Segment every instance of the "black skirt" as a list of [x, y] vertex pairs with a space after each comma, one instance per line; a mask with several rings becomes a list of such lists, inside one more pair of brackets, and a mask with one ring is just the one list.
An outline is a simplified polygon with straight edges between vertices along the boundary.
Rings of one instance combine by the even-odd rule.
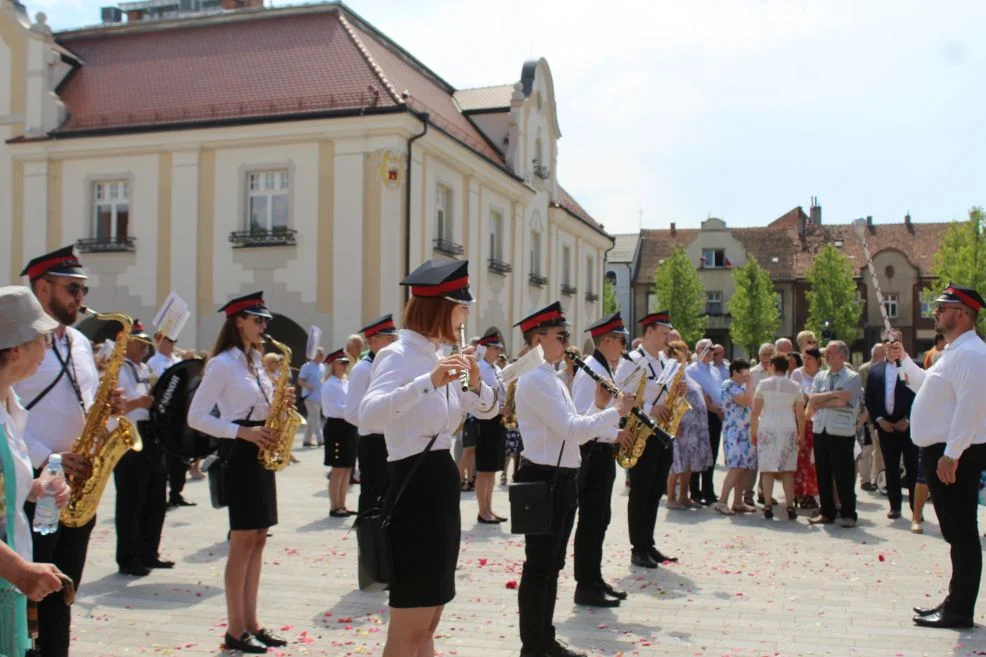
[[[278, 523], [276, 487], [275, 472], [264, 468], [258, 461], [258, 448], [255, 444], [239, 439], [234, 439], [227, 461], [225, 483], [230, 530], [256, 530], [270, 528]], [[241, 421], [236, 423], [246, 427], [263, 426], [264, 422]]]
[[[395, 564], [394, 577], [390, 587], [390, 606], [396, 608], [414, 608], [442, 606], [455, 597], [455, 574], [459, 552], [461, 527], [459, 478], [457, 468], [448, 449], [430, 452], [409, 482], [392, 515], [389, 534]], [[390, 464], [390, 495], [400, 485], [420, 455], [415, 455]]]
[[476, 450], [476, 471], [482, 473], [493, 473], [504, 470], [505, 464], [505, 443], [506, 431], [500, 420], [499, 415], [489, 420], [478, 420], [479, 430], [479, 438]]
[[355, 466], [358, 444], [357, 428], [341, 418], [327, 418], [323, 430], [325, 455], [323, 465], [341, 468], [351, 468]]

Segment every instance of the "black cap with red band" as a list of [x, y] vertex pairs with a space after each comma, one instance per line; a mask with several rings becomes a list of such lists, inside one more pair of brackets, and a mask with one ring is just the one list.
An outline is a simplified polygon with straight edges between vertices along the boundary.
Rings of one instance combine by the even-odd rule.
[[324, 365], [329, 365], [336, 361], [341, 361], [348, 362], [349, 360], [348, 356], [343, 349], [339, 349], [327, 355], [324, 360]]
[[670, 329], [673, 328], [671, 322], [670, 311], [665, 310], [652, 313], [647, 315], [638, 322], [645, 328], [652, 325], [660, 325], [665, 326]]
[[391, 314], [385, 314], [360, 329], [359, 332], [363, 334], [365, 338], [369, 338], [375, 335], [381, 334], [394, 335], [397, 329]]
[[939, 303], [957, 303], [962, 304], [978, 312], [983, 309], [986, 305], [981, 295], [973, 288], [964, 287], [949, 283], [936, 300]]
[[272, 316], [267, 308], [263, 298], [263, 293], [259, 291], [233, 299], [219, 309], [219, 312], [224, 312], [228, 318], [241, 313], [272, 319]]
[[519, 322], [514, 325], [519, 327], [522, 333], [526, 333], [533, 330], [541, 328], [570, 326], [562, 310], [560, 302], [557, 301], [549, 305], [536, 311]]
[[612, 333], [628, 334], [619, 310], [601, 319], [587, 328], [585, 332], [589, 332], [593, 338], [597, 338]]
[[144, 325], [137, 319], [135, 319], [131, 327], [131, 339], [135, 339], [144, 342], [148, 344], [152, 344], [152, 339], [146, 332]]
[[498, 330], [494, 328], [489, 328], [481, 339], [477, 342], [477, 346], [481, 346], [498, 348], [502, 350], [504, 349], [503, 339]]
[[31, 282], [47, 275], [81, 278], [89, 278], [79, 259], [74, 246], [67, 246], [60, 249], [32, 259], [19, 275], [28, 277]]
[[403, 286], [410, 286], [412, 296], [419, 298], [443, 298], [457, 303], [468, 304], [474, 300], [469, 291], [468, 260], [443, 260], [435, 259], [425, 262], [400, 283]]

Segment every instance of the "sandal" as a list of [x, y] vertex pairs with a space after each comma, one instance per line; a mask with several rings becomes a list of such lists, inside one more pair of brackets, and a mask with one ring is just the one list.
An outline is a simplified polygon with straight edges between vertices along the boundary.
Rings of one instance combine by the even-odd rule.
[[786, 510], [787, 510], [787, 516], [789, 520], [797, 520], [798, 516], [797, 509], [793, 506], [788, 506]]
[[725, 502], [717, 502], [714, 506], [714, 510], [715, 512], [725, 516], [731, 516], [735, 515], [735, 511], [729, 508]]
[[768, 504], [764, 506], [763, 511], [764, 518], [768, 520], [773, 520], [773, 515], [772, 506]]
[[349, 517], [350, 513], [344, 508], [339, 508], [331, 510], [329, 515], [330, 517], [339, 518]]
[[755, 513], [757, 509], [753, 506], [743, 503], [739, 505], [734, 505], [731, 510], [735, 513]]

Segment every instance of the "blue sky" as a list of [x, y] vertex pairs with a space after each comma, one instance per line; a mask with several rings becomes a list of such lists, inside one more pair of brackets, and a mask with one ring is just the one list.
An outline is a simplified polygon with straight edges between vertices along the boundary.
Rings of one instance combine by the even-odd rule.
[[[563, 184], [612, 232], [632, 232], [643, 227], [695, 226], [711, 214], [737, 226], [763, 224], [818, 195], [825, 222], [843, 222], [869, 214], [878, 222], [900, 222], [909, 210], [916, 222], [963, 218], [971, 205], [986, 205], [986, 39], [986, 1], [956, 0], [929, 3], [919, 0], [697, 0], [693, 1], [477, 0], [350, 0], [348, 5], [458, 88], [506, 83], [518, 80], [525, 59], [546, 56], [556, 84], [561, 131], [558, 174]], [[24, 0], [31, 14], [43, 9], [56, 30], [98, 23], [101, 2], [94, 0]]]

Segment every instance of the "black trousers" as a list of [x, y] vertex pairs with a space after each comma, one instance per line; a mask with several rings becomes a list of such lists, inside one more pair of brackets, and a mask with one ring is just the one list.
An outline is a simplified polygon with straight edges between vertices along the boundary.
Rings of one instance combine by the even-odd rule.
[[[553, 621], [559, 574], [564, 567], [567, 544], [574, 524], [578, 493], [575, 471], [564, 469], [558, 474], [558, 482], [554, 490], [552, 526], [552, 533], [545, 535], [529, 535], [525, 537], [525, 560], [518, 592], [520, 638], [525, 651], [541, 652], [555, 643], [555, 631]], [[525, 462], [515, 475], [515, 482], [554, 481], [556, 467], [542, 466]]]
[[363, 512], [373, 507], [379, 499], [383, 497], [386, 492], [388, 481], [387, 452], [385, 440], [383, 434], [373, 434], [358, 437], [358, 457], [360, 465], [360, 492], [358, 502], [358, 512]]
[[943, 537], [950, 546], [952, 573], [945, 605], [947, 610], [963, 617], [973, 618], [982, 572], [982, 549], [978, 527], [978, 498], [980, 473], [986, 468], [986, 444], [973, 444], [960, 456], [955, 484], [944, 485], [937, 476], [938, 461], [944, 453], [945, 444], [937, 444], [924, 448], [923, 456], [927, 481]]
[[[129, 451], [120, 459], [113, 474], [117, 492], [115, 521], [117, 533], [116, 562], [122, 568], [139, 563], [148, 564], [158, 560], [160, 543], [166, 508], [166, 470], [160, 448], [148, 439], [141, 452]], [[148, 436], [147, 432], [142, 431], [142, 436]]]
[[909, 430], [901, 431], [886, 432], [878, 428], [879, 444], [884, 459], [886, 480], [889, 501], [891, 509], [900, 510], [902, 506], [902, 487], [900, 471], [900, 463], [903, 456], [909, 495], [909, 505], [913, 511], [914, 490], [918, 475], [918, 449], [911, 440]]
[[712, 500], [718, 499], [714, 489], [714, 476], [715, 468], [718, 458], [721, 440], [722, 422], [718, 415], [710, 411], [707, 413], [712, 455], [712, 465], [704, 471], [692, 473], [690, 481], [690, 490], [692, 499], [697, 500], [703, 499]]
[[628, 505], [628, 522], [630, 543], [635, 551], [646, 551], [655, 546], [654, 534], [660, 499], [666, 492], [667, 480], [673, 461], [673, 449], [668, 449], [657, 439], [652, 437], [647, 442], [643, 453], [635, 466], [629, 470], [630, 486]]
[[818, 481], [821, 515], [833, 520], [836, 516], [834, 490], [838, 490], [841, 507], [839, 512], [842, 518], [856, 519], [855, 470], [854, 447], [855, 437], [836, 436], [823, 432], [814, 434], [814, 443], [813, 448]]
[[[95, 515], [90, 522], [80, 528], [70, 528], [60, 523], [55, 533], [45, 536], [32, 531], [33, 547], [33, 560], [37, 563], [52, 563], [72, 579], [77, 592], [80, 586], [87, 553], [90, 535], [96, 523]], [[65, 604], [62, 594], [58, 592], [49, 595], [38, 604], [38, 634], [37, 647], [44, 657], [65, 657], [69, 656], [70, 640], [71, 608]], [[35, 504], [27, 503], [24, 507], [30, 521], [33, 522]]]
[[574, 553], [574, 571], [576, 581], [580, 584], [592, 585], [602, 581], [601, 568], [605, 535], [611, 520], [611, 498], [616, 472], [616, 466], [613, 454], [613, 445], [609, 443], [591, 442], [581, 446], [582, 461], [578, 476], [578, 521], [575, 532]]
[[172, 453], [166, 453], [166, 460], [168, 487], [170, 488], [170, 500], [174, 502], [178, 500], [182, 493], [185, 486], [188, 469], [188, 462], [187, 460]]

